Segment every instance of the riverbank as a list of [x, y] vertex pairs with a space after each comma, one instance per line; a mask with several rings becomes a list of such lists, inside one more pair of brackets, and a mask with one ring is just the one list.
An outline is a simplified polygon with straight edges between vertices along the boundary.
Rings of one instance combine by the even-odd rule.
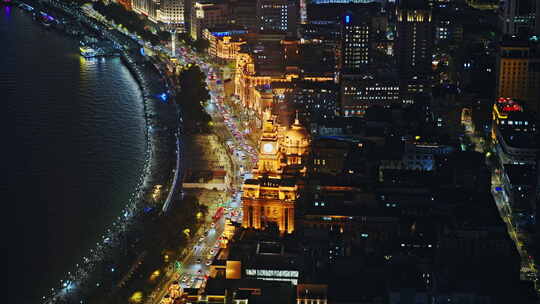
[[[132, 228], [140, 228], [140, 223], [158, 216], [166, 202], [170, 202], [178, 188], [175, 183], [178, 174], [181, 170], [172, 168], [179, 168], [180, 153], [178, 136], [179, 128], [179, 113], [175, 104], [156, 97], [168, 90], [168, 86], [163, 81], [163, 77], [150, 62], [136, 55], [136, 51], [131, 52], [126, 51], [123, 57], [127, 66], [139, 84], [144, 107], [146, 149], [142, 173], [139, 178], [139, 182], [122, 212], [101, 237], [101, 241], [83, 257], [81, 262], [60, 281], [57, 288], [53, 288], [50, 294], [43, 297], [44, 302], [51, 303], [71, 302], [76, 299], [83, 298], [85, 294], [98, 292], [104, 294], [114, 292], [115, 287], [111, 287], [110, 283], [116, 281], [133, 269], [133, 261], [137, 261], [145, 251], [142, 244], [138, 245], [142, 232]], [[155, 196], [156, 185], [162, 185], [163, 191]], [[172, 189], [171, 193], [167, 193], [166, 189]]]

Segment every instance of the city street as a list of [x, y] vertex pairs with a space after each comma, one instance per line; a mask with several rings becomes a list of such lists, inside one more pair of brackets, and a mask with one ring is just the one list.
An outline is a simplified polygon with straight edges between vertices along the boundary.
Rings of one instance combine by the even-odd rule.
[[[508, 198], [508, 197], [504, 192], [501, 181], [500, 170], [496, 169], [488, 162], [487, 164], [492, 173], [491, 182], [491, 191], [498, 210], [501, 217], [506, 224], [508, 233], [514, 242], [521, 258], [521, 270], [520, 272], [521, 280], [526, 280], [531, 281], [538, 276], [538, 271], [534, 263], [534, 259], [530, 256], [523, 247], [523, 243], [519, 239], [516, 227], [512, 222], [512, 213]], [[475, 146], [475, 151], [482, 153], [482, 154], [493, 153], [492, 151], [486, 151], [485, 148], [484, 139], [471, 132], [465, 132], [466, 135]], [[535, 281], [537, 292], [538, 290], [540, 293], [538, 281]]]
[[223, 233], [226, 219], [236, 222], [241, 222], [242, 218], [241, 193], [240, 189], [245, 178], [249, 177], [249, 173], [256, 161], [257, 154], [256, 150], [252, 145], [253, 140], [248, 140], [245, 134], [250, 132], [238, 126], [246, 123], [240, 120], [241, 115], [235, 115], [233, 111], [225, 102], [224, 90], [221, 73], [216, 73], [215, 68], [208, 64], [184, 47], [179, 47], [177, 54], [181, 54], [178, 59], [179, 64], [198, 64], [207, 76], [207, 84], [212, 99], [205, 108], [212, 118], [213, 130], [227, 150], [232, 164], [232, 172], [228, 172], [232, 178], [232, 193], [225, 194], [224, 203], [216, 200], [213, 206], [209, 206], [209, 216], [214, 216], [218, 205], [222, 205], [224, 213], [217, 221], [206, 219], [206, 225], [201, 229], [200, 234], [194, 234], [192, 246], [188, 248], [189, 253], [180, 264], [177, 274], [173, 275], [165, 284], [161, 284], [156, 290], [148, 303], [167, 303], [171, 297], [166, 297], [171, 285], [178, 280], [182, 288], [197, 288], [204, 287], [209, 273], [210, 266], [219, 250], [219, 239]]

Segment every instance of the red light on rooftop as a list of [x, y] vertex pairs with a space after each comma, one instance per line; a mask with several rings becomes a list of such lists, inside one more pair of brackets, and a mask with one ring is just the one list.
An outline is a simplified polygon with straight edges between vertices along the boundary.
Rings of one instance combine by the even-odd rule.
[[509, 98], [502, 97], [498, 98], [498, 103], [513, 103], [513, 100], [510, 98]]
[[512, 104], [510, 105], [505, 106], [501, 109], [505, 112], [511, 112], [522, 111], [522, 107], [520, 105], [516, 104]]

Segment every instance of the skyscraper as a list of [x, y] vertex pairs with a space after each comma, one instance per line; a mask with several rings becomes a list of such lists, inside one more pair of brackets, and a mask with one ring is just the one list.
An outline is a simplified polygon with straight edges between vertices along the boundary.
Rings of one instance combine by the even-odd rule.
[[177, 25], [182, 29], [184, 29], [184, 0], [161, 0], [160, 7], [159, 20], [164, 23], [172, 25]]
[[342, 17], [342, 62], [341, 60], [342, 72], [345, 74], [354, 74], [358, 73], [370, 63], [370, 38], [371, 18], [365, 14], [355, 14], [348, 12]]
[[147, 16], [150, 21], [157, 22], [158, 18], [157, 14], [159, 6], [159, 1], [157, 0], [133, 0], [132, 5], [132, 9], [136, 12], [143, 15]]
[[526, 36], [532, 35], [535, 31], [535, 25], [537, 17], [536, 11], [539, 9], [540, 1], [536, 0], [507, 0], [501, 2], [501, 7], [499, 16], [502, 28], [502, 33], [507, 35]]
[[427, 0], [399, 0], [397, 7], [397, 31], [396, 52], [398, 64], [398, 71], [400, 78], [400, 91], [404, 94], [423, 92], [429, 89], [431, 71], [432, 51], [434, 38], [434, 34], [431, 9]]
[[538, 113], [540, 112], [540, 44], [532, 42], [527, 39], [521, 39], [508, 39], [501, 42], [497, 63], [498, 68], [497, 89], [497, 97], [514, 98], [523, 101], [528, 108]]
[[298, 6], [295, 0], [257, 0], [257, 17], [260, 31], [276, 31], [285, 32], [296, 36], [296, 24], [298, 21]]

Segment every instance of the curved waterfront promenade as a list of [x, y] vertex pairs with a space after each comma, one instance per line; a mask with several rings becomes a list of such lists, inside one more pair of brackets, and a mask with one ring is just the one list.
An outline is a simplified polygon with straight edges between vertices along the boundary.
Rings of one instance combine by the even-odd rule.
[[[145, 159], [142, 172], [137, 186], [122, 212], [102, 237], [102, 241], [97, 243], [75, 268], [73, 272], [68, 272], [65, 279], [61, 280], [58, 288], [52, 288], [50, 294], [42, 297], [45, 303], [63, 303], [74, 294], [79, 295], [82, 287], [89, 288], [86, 282], [95, 270], [100, 267], [105, 257], [117, 246], [122, 243], [123, 238], [133, 223], [133, 218], [142, 212], [144, 205], [143, 199], [147, 191], [150, 191], [152, 186], [157, 183], [156, 177], [151, 174], [156, 171], [158, 163], [156, 156], [159, 146], [160, 139], [153, 132], [160, 124], [159, 119], [160, 106], [154, 97], [156, 93], [157, 81], [151, 77], [150, 72], [140, 65], [141, 57], [135, 52], [130, 53], [129, 50], [138, 49], [138, 42], [115, 30], [110, 30], [103, 25], [87, 16], [78, 8], [58, 1], [51, 0], [46, 3], [53, 7], [61, 10], [66, 14], [76, 18], [88, 26], [101, 33], [106, 38], [125, 48], [121, 53], [122, 59], [138, 83], [142, 94], [144, 110], [146, 147], [145, 152]], [[173, 195], [177, 189], [178, 177], [181, 172], [180, 167], [180, 144], [178, 136], [179, 131], [178, 107], [174, 103], [176, 125], [175, 129], [176, 157], [176, 167], [169, 192], [163, 206], [164, 212], [170, 204]], [[164, 90], [169, 88], [163, 83]], [[160, 78], [167, 83], [167, 79]]]

